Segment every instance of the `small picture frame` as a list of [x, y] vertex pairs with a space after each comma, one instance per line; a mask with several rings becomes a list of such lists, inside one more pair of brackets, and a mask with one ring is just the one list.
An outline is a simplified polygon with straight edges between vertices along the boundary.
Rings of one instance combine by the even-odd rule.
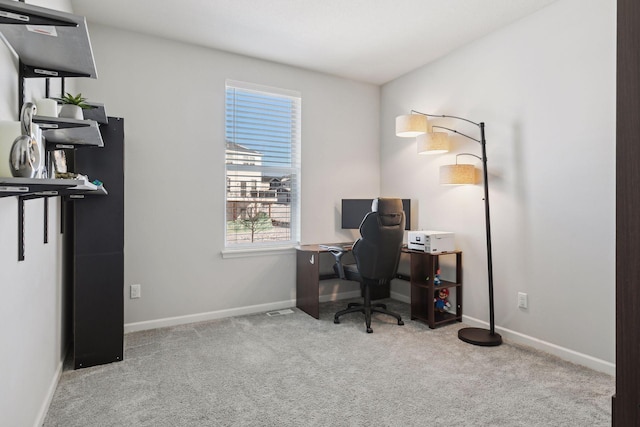
[[64, 150], [56, 150], [52, 152], [54, 157], [53, 161], [54, 165], [54, 170], [56, 174], [62, 174], [67, 173], [67, 167], [66, 154]]

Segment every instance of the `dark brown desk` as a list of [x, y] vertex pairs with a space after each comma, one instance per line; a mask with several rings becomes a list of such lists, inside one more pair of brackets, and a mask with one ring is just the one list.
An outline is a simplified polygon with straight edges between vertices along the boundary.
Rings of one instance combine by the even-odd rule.
[[[411, 287], [411, 318], [426, 322], [432, 328], [444, 323], [462, 320], [462, 267], [461, 260], [462, 252], [458, 251], [439, 254], [433, 254], [415, 251], [403, 247], [403, 252], [410, 256], [410, 276], [398, 275], [399, 279], [410, 281]], [[329, 252], [322, 246], [339, 246], [349, 250], [351, 245], [350, 243], [335, 243], [304, 245], [296, 246], [296, 307], [317, 319], [319, 318], [319, 293], [321, 280], [336, 279], [336, 275], [332, 273], [320, 273], [320, 255]], [[456, 305], [455, 314], [451, 312], [442, 313], [436, 312], [433, 299], [435, 292], [444, 288], [455, 288], [455, 299]], [[436, 286], [434, 282], [435, 275], [439, 267], [439, 257], [452, 255], [456, 257], [455, 277], [453, 281], [442, 280], [440, 284]]]
[[[319, 280], [336, 279], [338, 275], [332, 274], [321, 274], [320, 269], [320, 254], [329, 252], [319, 244], [312, 245], [301, 245], [296, 247], [296, 306], [308, 314], [317, 319], [319, 318]], [[328, 243], [323, 246], [340, 246], [349, 250], [351, 243]]]

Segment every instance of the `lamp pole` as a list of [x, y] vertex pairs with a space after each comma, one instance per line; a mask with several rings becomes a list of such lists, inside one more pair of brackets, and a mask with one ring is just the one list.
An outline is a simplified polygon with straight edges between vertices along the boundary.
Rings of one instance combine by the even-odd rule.
[[413, 110], [412, 113], [421, 114], [430, 117], [452, 118], [465, 121], [479, 127], [481, 136], [480, 140], [453, 129], [447, 127], [434, 125], [433, 127], [442, 128], [453, 132], [480, 143], [482, 152], [483, 176], [485, 216], [487, 258], [489, 303], [489, 330], [482, 328], [471, 327], [463, 328], [458, 331], [458, 336], [460, 340], [474, 345], [483, 346], [499, 346], [502, 342], [502, 337], [495, 332], [494, 299], [491, 236], [489, 192], [488, 189], [488, 177], [486, 147], [485, 128], [484, 122], [477, 123], [461, 117], [446, 115], [435, 115], [423, 113]]
[[487, 231], [487, 270], [489, 285], [489, 330], [481, 328], [463, 328], [458, 331], [458, 336], [461, 340], [470, 344], [484, 346], [496, 346], [502, 344], [502, 337], [496, 333], [493, 299], [493, 261], [491, 247], [491, 219], [489, 207], [489, 177], [487, 171], [487, 142], [484, 132], [484, 123], [476, 123], [480, 130], [480, 145], [482, 148], [482, 173], [484, 188], [484, 209], [485, 227]]
[[459, 339], [470, 344], [482, 346], [499, 346], [502, 342], [502, 338], [499, 334], [495, 333], [494, 302], [493, 277], [492, 262], [491, 230], [490, 221], [490, 209], [488, 185], [487, 157], [486, 152], [485, 124], [482, 122], [478, 124], [481, 134], [481, 138], [480, 142], [482, 151], [484, 198], [487, 256], [489, 302], [489, 321], [490, 329], [488, 330], [481, 328], [463, 328], [459, 330], [458, 335]]
[[494, 309], [493, 281], [492, 260], [491, 229], [490, 222], [490, 208], [488, 186], [487, 156], [486, 153], [486, 142], [484, 126], [484, 122], [480, 122], [483, 169], [484, 197], [485, 213], [486, 235], [488, 273], [489, 293], [490, 315], [490, 333], [495, 334]]

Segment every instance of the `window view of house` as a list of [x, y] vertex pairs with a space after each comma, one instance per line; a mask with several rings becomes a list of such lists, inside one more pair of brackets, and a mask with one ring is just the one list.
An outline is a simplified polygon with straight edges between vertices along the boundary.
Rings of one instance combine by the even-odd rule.
[[298, 234], [298, 207], [300, 99], [292, 96], [236, 84], [227, 86], [226, 105], [226, 246], [296, 243]]

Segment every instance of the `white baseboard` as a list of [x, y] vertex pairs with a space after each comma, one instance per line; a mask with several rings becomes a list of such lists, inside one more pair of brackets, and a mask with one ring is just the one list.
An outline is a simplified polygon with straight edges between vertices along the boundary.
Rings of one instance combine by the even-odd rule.
[[195, 314], [165, 318], [139, 322], [128, 323], [124, 325], [124, 332], [127, 333], [139, 331], [180, 325], [235, 316], [251, 314], [282, 309], [286, 308], [295, 307], [297, 301], [293, 300], [288, 300], [270, 303], [235, 308]]
[[410, 296], [402, 294], [397, 292], [391, 291], [390, 293], [390, 297], [395, 300], [409, 304], [411, 303]]
[[[202, 313], [158, 319], [147, 321], [128, 323], [124, 325], [124, 333], [174, 326], [211, 320], [235, 316], [251, 314], [288, 308], [296, 306], [296, 301], [294, 299], [271, 303], [248, 306]], [[360, 297], [360, 290], [333, 294], [319, 296], [319, 302], [325, 302]]]
[[[336, 294], [324, 295], [320, 295], [319, 300], [321, 302], [335, 301], [340, 300], [353, 298], [357, 298], [361, 297], [361, 290], [353, 290], [355, 291], [344, 292]], [[390, 298], [399, 301], [410, 304], [410, 296], [406, 295], [392, 291], [390, 293]]]
[[[292, 299], [271, 303], [248, 306], [202, 313], [124, 324], [124, 332], [126, 333], [199, 322], [235, 316], [244, 315], [295, 307], [296, 301]], [[559, 357], [565, 360], [611, 375], [615, 375], [615, 364], [544, 341], [521, 333], [497, 326], [496, 329], [505, 339], [541, 350]], [[351, 291], [320, 296], [320, 302], [325, 302], [360, 297], [360, 290]], [[43, 406], [39, 419], [43, 421], [62, 370], [62, 362], [55, 379], [50, 388], [48, 399]], [[463, 321], [470, 326], [474, 326], [488, 328], [488, 323], [468, 316], [463, 316]], [[391, 292], [391, 298], [406, 303], [410, 303], [410, 297], [401, 293]]]
[[[139, 322], [128, 323], [124, 325], [124, 333], [128, 333], [133, 332], [180, 325], [235, 316], [250, 314], [295, 307], [296, 301], [294, 299], [271, 303], [248, 306], [189, 315], [179, 316]], [[319, 301], [322, 302], [334, 301], [360, 297], [360, 290], [356, 290], [346, 292], [323, 295], [319, 295]], [[391, 298], [404, 302], [409, 303], [410, 301], [409, 297], [395, 292], [391, 292]]]
[[355, 290], [351, 291], [339, 293], [324, 295], [319, 295], [319, 302], [323, 302], [336, 301], [345, 299], [356, 298], [361, 296], [361, 290]]
[[[521, 333], [497, 326], [496, 330], [503, 338], [513, 342], [529, 346], [556, 356], [562, 359], [614, 376], [616, 372], [616, 367], [614, 363], [609, 362], [550, 343]], [[489, 323], [467, 316], [463, 315], [463, 322], [471, 326], [478, 327], [489, 328]]]
[[56, 371], [48, 388], [47, 393], [35, 420], [34, 427], [39, 427], [43, 425], [49, 408], [52, 401], [63, 370], [64, 358], [59, 362]]

